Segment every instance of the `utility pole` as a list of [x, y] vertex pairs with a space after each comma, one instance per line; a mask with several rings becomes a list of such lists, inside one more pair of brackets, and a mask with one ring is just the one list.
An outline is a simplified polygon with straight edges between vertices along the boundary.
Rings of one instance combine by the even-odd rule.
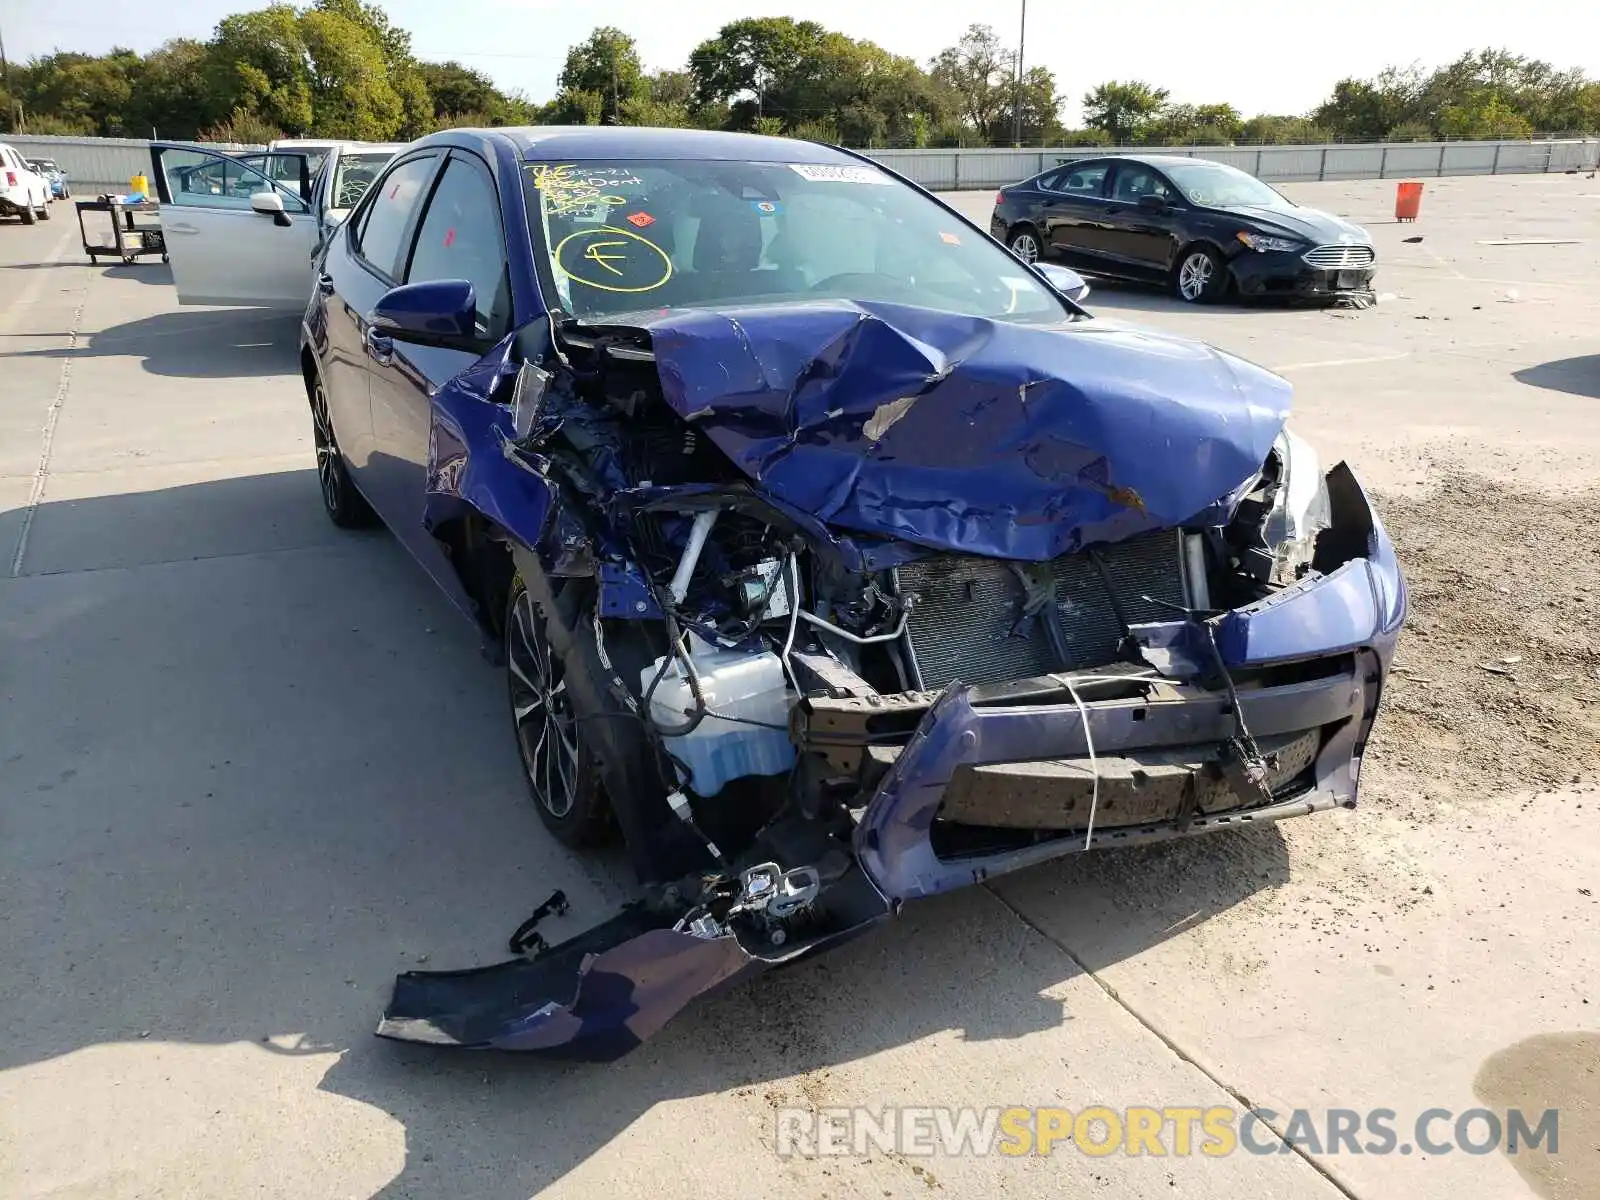
[[0, 34], [0, 86], [4, 86], [9, 92], [9, 65], [5, 53], [3, 39], [3, 34]]
[[1022, 89], [1026, 20], [1026, 0], [1021, 0], [1021, 13], [1014, 96], [1014, 144], [1020, 149], [1022, 138]]

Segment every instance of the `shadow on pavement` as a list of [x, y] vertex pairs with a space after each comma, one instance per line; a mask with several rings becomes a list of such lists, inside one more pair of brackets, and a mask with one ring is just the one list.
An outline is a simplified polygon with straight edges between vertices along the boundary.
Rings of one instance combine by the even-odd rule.
[[[92, 357], [143, 357], [142, 368], [149, 373], [182, 378], [237, 378], [298, 373], [298, 315], [268, 309], [200, 309], [166, 312], [111, 326], [87, 336], [79, 346], [17, 351], [7, 357], [83, 358]], [[107, 269], [139, 274], [144, 268], [133, 266]]]
[[1515, 371], [1511, 375], [1520, 382], [1535, 387], [1564, 392], [1575, 395], [1600, 399], [1600, 353], [1552, 361]]
[[[394, 1045], [371, 1036], [394, 974], [426, 960], [431, 970], [499, 961], [508, 932], [554, 886], [568, 890], [574, 910], [546, 931], [553, 939], [597, 921], [626, 894], [613, 857], [576, 857], [545, 835], [521, 784], [499, 672], [478, 657], [476, 636], [390, 537], [366, 534], [265, 552], [242, 521], [234, 552], [218, 557], [0, 581], [0, 664], [17, 703], [0, 729], [6, 834], [0, 858], [9, 898], [0, 931], [0, 1007], [12, 1032], [0, 1047], [0, 1068], [42, 1063], [90, 1046], [139, 1041], [259, 1045], [263, 1053], [343, 1052], [319, 1083], [323, 1091], [365, 1102], [405, 1125], [405, 1164], [379, 1195], [522, 1200], [577, 1168], [658, 1104], [801, 1075], [954, 1029], [967, 1041], [1012, 1041], [1071, 1019], [1051, 992], [1077, 968], [983, 887], [920, 903], [867, 938], [699, 1005], [624, 1060], [602, 1067]], [[1259, 828], [1141, 852], [1113, 852], [1038, 868], [1019, 878], [1033, 919], [1051, 929], [1080, 912], [1087, 944], [1073, 949], [1093, 968], [1134, 954], [1288, 876], [1278, 832]], [[74, 516], [136, 538], [151, 512], [260, 513], [264, 504], [318, 506], [314, 471], [276, 476], [252, 476], [169, 489], [162, 495], [74, 500]]]
[[129, 265], [119, 263], [109, 267], [102, 262], [90, 264], [83, 259], [73, 258], [44, 262], [17, 263], [0, 266], [0, 272], [11, 270], [24, 271], [52, 270], [93, 266], [107, 279], [130, 279], [138, 282], [170, 287], [174, 284], [170, 266], [151, 256]]

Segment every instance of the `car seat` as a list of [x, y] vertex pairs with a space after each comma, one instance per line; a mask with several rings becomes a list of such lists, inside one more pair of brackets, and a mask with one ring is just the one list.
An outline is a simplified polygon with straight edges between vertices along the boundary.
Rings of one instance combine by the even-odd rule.
[[[685, 295], [703, 303], [775, 294], [790, 294], [804, 289], [803, 275], [791, 266], [762, 266], [765, 237], [764, 217], [752, 201], [721, 192], [697, 205], [699, 221], [695, 238], [690, 274], [681, 281]], [[774, 235], [774, 246], [778, 246], [782, 233]]]

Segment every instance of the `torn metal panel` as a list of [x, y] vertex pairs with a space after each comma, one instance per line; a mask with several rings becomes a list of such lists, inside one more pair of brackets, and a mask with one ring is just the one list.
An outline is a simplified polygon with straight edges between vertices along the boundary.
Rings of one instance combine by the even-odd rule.
[[511, 359], [513, 337], [506, 338], [447, 388], [441, 388], [430, 399], [430, 437], [426, 484], [428, 503], [425, 520], [431, 527], [460, 510], [451, 500], [470, 506], [529, 546], [541, 545], [556, 497], [552, 482], [512, 446], [511, 412], [498, 396], [501, 389], [518, 371]]
[[765, 493], [843, 529], [968, 553], [1044, 561], [1081, 548], [1183, 523], [1234, 491], [1265, 459], [1288, 411], [1289, 385], [1259, 368], [1199, 344], [1090, 323], [1063, 327], [1034, 327], [892, 304], [822, 301], [720, 312], [670, 309], [639, 320], [650, 335], [666, 400], [681, 417], [706, 433]]

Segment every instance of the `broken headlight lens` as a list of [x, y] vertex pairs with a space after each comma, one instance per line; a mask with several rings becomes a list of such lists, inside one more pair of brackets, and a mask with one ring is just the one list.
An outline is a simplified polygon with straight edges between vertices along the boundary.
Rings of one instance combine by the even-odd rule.
[[1279, 584], [1289, 584], [1301, 577], [1310, 566], [1318, 534], [1330, 524], [1330, 507], [1326, 481], [1316, 451], [1307, 441], [1285, 428], [1273, 445], [1280, 465], [1279, 483], [1263, 527], [1263, 537], [1275, 556], [1270, 581]]
[[1277, 251], [1288, 252], [1300, 249], [1303, 243], [1295, 239], [1271, 236], [1242, 230], [1236, 235], [1239, 241], [1253, 250], [1260, 252]]

